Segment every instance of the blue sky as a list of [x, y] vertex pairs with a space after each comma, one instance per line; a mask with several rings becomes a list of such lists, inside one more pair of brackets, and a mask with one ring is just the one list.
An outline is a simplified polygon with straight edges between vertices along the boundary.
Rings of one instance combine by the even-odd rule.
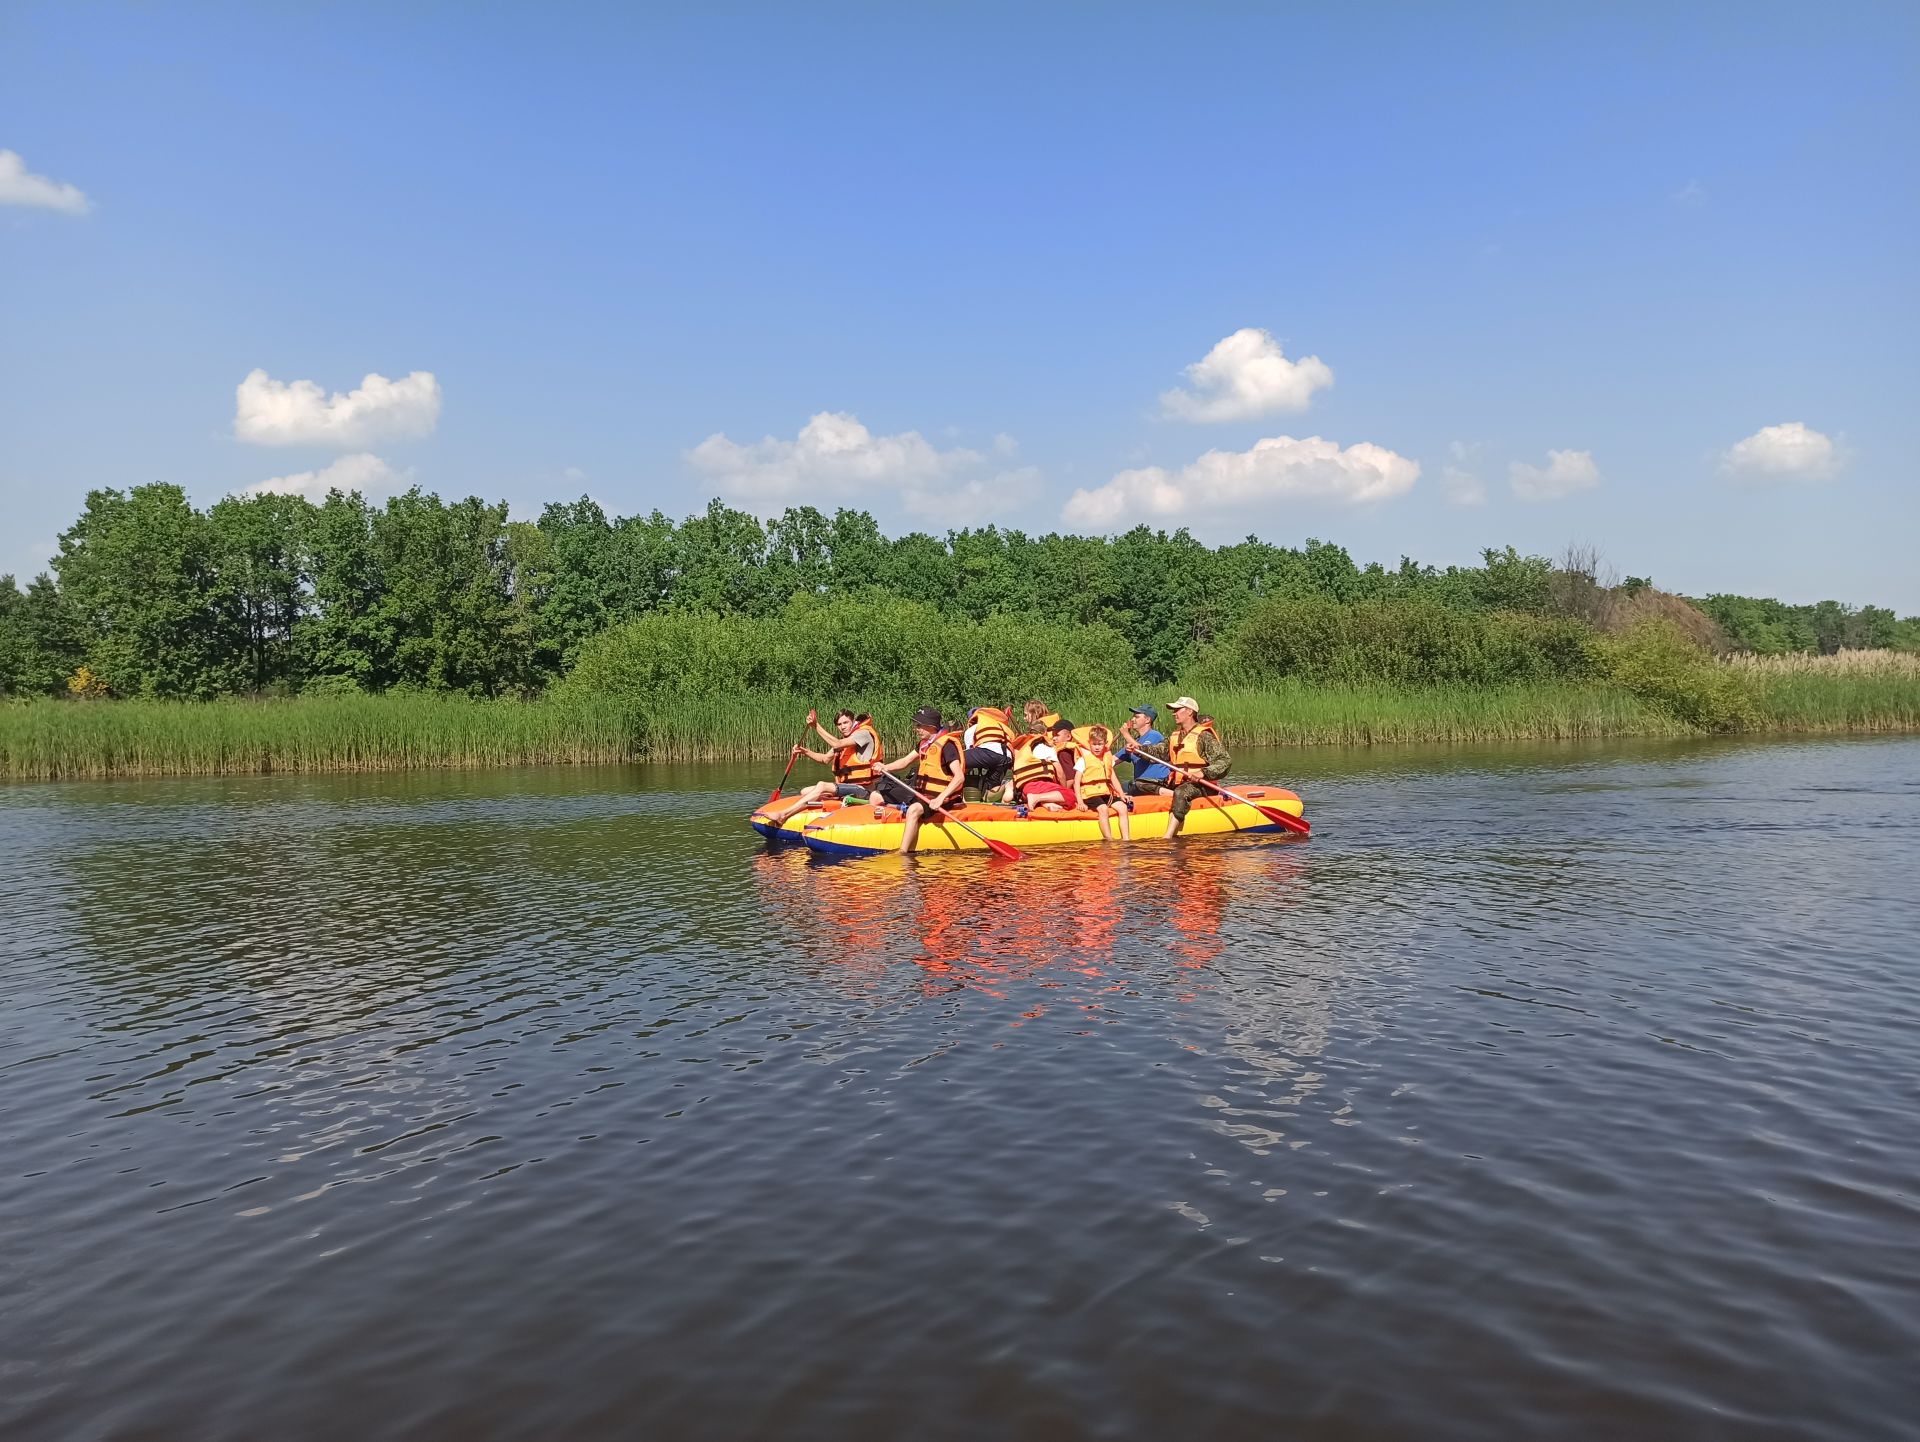
[[891, 530], [996, 521], [1038, 530], [1186, 524], [1204, 538], [1335, 539], [1363, 560], [1469, 561], [1487, 543], [1552, 553], [1577, 540], [1665, 586], [1920, 607], [1920, 408], [1916, 404], [1920, 7], [1463, 7], [720, 7], [675, 15], [566, 7], [8, 7], [1, 15], [0, 191], [0, 570], [33, 571], [90, 487], [176, 480], [202, 501], [268, 481], [318, 487], [330, 476], [510, 499], [519, 514], [586, 491], [614, 510], [691, 511], [716, 492], [766, 511], [792, 501], [869, 506]]

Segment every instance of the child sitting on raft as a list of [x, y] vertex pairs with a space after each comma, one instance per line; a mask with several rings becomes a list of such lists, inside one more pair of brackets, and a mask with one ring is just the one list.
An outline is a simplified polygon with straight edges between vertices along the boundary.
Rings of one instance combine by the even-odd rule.
[[1132, 802], [1124, 793], [1117, 775], [1117, 757], [1109, 750], [1110, 734], [1107, 727], [1095, 724], [1087, 732], [1087, 745], [1075, 759], [1075, 788], [1080, 807], [1096, 811], [1102, 840], [1114, 839], [1109, 820], [1117, 815], [1122, 841], [1130, 841], [1130, 816]]
[[1049, 726], [1046, 740], [1034, 744], [1031, 749], [1032, 756], [1049, 767], [1049, 773], [1026, 784], [1022, 796], [1029, 810], [1060, 811], [1074, 809], [1078, 803], [1073, 787], [1076, 752], [1073, 739], [1073, 726], [1070, 721], [1056, 717]]

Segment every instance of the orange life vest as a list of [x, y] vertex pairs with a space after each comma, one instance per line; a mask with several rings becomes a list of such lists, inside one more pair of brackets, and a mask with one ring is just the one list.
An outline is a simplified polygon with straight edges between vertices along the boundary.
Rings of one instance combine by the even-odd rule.
[[[1054, 746], [1059, 767], [1064, 777], [1062, 784], [1072, 790], [1074, 784], [1074, 771], [1076, 760], [1081, 751], [1077, 745], [1059, 746]], [[1053, 744], [1050, 740], [1049, 745]]]
[[1029, 734], [1016, 737], [1013, 748], [1013, 764], [1010, 775], [1016, 787], [1023, 787], [1032, 781], [1053, 779], [1050, 763], [1034, 756], [1034, 748], [1045, 741], [1045, 736], [1038, 734]]
[[1082, 806], [1112, 799], [1118, 793], [1115, 783], [1116, 759], [1111, 751], [1098, 756], [1090, 751], [1081, 754], [1077, 793]]
[[[837, 783], [867, 785], [871, 783], [876, 773], [877, 763], [883, 759], [883, 747], [876, 729], [869, 722], [856, 725], [855, 729], [834, 748], [831, 766]], [[855, 747], [864, 732], [874, 740], [871, 758], [863, 761], [858, 758]]]
[[[918, 788], [929, 796], [936, 796], [964, 772], [964, 752], [961, 733], [947, 729], [929, 738], [922, 748], [918, 771]], [[947, 742], [953, 743], [954, 750], [960, 753], [960, 769], [949, 769], [946, 764]]]
[[1211, 734], [1218, 740], [1218, 733], [1211, 722], [1202, 721], [1184, 733], [1178, 733], [1168, 744], [1169, 759], [1173, 765], [1185, 770], [1201, 771], [1207, 763], [1199, 748], [1199, 737], [1203, 732]]
[[1005, 712], [991, 707], [980, 707], [974, 713], [974, 745], [978, 747], [996, 743], [1006, 747], [1010, 755], [1013, 747], [1013, 736], [1010, 725], [1010, 719]]

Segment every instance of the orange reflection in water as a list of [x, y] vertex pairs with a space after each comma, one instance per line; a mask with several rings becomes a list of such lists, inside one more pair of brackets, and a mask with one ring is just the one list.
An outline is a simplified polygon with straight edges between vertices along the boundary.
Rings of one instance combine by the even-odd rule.
[[1165, 955], [1183, 972], [1205, 971], [1224, 949], [1223, 924], [1235, 899], [1250, 899], [1264, 908], [1289, 904], [1299, 865], [1282, 842], [1256, 846], [1182, 846], [1135, 849], [1116, 845], [1033, 849], [1017, 864], [976, 857], [882, 857], [825, 865], [792, 850], [760, 852], [753, 863], [768, 922], [824, 973], [870, 982], [900, 963], [918, 967], [924, 996], [966, 988], [1003, 1001], [1021, 995], [1015, 1026], [1063, 1005], [1098, 1013], [1114, 995], [1155, 976], [1165, 983]]

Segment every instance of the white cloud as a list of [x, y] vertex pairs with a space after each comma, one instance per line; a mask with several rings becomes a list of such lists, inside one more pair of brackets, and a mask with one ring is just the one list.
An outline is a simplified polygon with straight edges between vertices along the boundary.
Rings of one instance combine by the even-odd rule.
[[238, 440], [261, 445], [315, 444], [352, 450], [385, 439], [426, 436], [436, 427], [442, 400], [441, 388], [432, 372], [416, 371], [397, 381], [368, 373], [357, 390], [329, 395], [314, 381], [278, 382], [261, 369], [255, 369], [237, 386], [234, 434]]
[[1540, 467], [1520, 462], [1511, 463], [1509, 469], [1510, 485], [1516, 497], [1529, 501], [1558, 499], [1599, 485], [1603, 478], [1589, 451], [1569, 450], [1548, 450], [1548, 466]]
[[978, 476], [932, 489], [911, 489], [902, 495], [902, 505], [907, 514], [939, 528], [966, 528], [1004, 517], [1029, 499], [1043, 477], [1039, 467], [1028, 466], [987, 476]]
[[1838, 445], [1828, 436], [1797, 421], [1765, 427], [1732, 446], [1721, 456], [1722, 473], [1752, 481], [1805, 481], [1830, 479], [1844, 460]]
[[49, 209], [76, 216], [87, 214], [91, 206], [88, 197], [77, 186], [29, 172], [21, 155], [9, 149], [0, 149], [0, 204]]
[[[967, 448], [940, 449], [916, 431], [876, 436], [852, 414], [824, 412], [814, 415], [792, 441], [770, 437], [743, 445], [718, 432], [687, 452], [688, 464], [718, 487], [724, 497], [751, 505], [775, 507], [790, 503], [833, 504], [896, 495], [907, 512], [953, 523], [983, 519], [993, 509], [1005, 509], [1009, 478], [1029, 488], [1039, 473], [1031, 468], [986, 477], [987, 457]], [[1018, 448], [1011, 437], [996, 437], [994, 453], [1005, 458]]]
[[1345, 447], [1316, 436], [1300, 440], [1285, 436], [1263, 439], [1245, 452], [1209, 451], [1177, 471], [1154, 467], [1122, 471], [1099, 488], [1075, 490], [1063, 510], [1064, 521], [1106, 531], [1139, 519], [1183, 521], [1206, 513], [1239, 512], [1283, 501], [1325, 501], [1354, 505], [1378, 502], [1406, 493], [1421, 473], [1419, 463], [1370, 442]]
[[1289, 362], [1275, 338], [1264, 329], [1244, 328], [1221, 340], [1203, 359], [1185, 368], [1193, 389], [1172, 389], [1161, 394], [1160, 403], [1166, 415], [1197, 422], [1243, 420], [1281, 411], [1306, 410], [1315, 391], [1333, 384], [1333, 372], [1316, 355]]
[[336, 488], [346, 492], [357, 491], [369, 499], [399, 492], [412, 484], [413, 470], [398, 471], [382, 458], [368, 453], [356, 453], [341, 457], [321, 469], [272, 478], [247, 487], [243, 495], [272, 494], [299, 495], [317, 503], [324, 501], [329, 491]]
[[1486, 488], [1477, 473], [1475, 466], [1482, 447], [1479, 443], [1467, 443], [1455, 440], [1449, 444], [1449, 463], [1443, 467], [1441, 477], [1443, 496], [1449, 504], [1468, 507], [1484, 505], [1488, 499]]

